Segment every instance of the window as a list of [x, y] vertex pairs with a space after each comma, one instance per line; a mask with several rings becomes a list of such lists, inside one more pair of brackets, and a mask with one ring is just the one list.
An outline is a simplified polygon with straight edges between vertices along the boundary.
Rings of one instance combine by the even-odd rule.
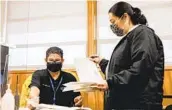
[[87, 27], [87, 8], [86, 1], [29, 1], [8, 1], [8, 19], [7, 32], [8, 34], [7, 39], [7, 43], [10, 44], [16, 45], [16, 48], [10, 50], [10, 68], [15, 69], [23, 69], [45, 67], [44, 57], [45, 59], [45, 53], [48, 48], [52, 46], [58, 46], [64, 50], [64, 59], [65, 57], [64, 67], [67, 67], [73, 64], [73, 60], [76, 57], [86, 57], [86, 53]]

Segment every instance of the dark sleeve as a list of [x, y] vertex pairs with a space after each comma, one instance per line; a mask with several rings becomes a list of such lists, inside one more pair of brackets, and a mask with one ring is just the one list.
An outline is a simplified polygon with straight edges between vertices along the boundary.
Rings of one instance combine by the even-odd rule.
[[155, 43], [154, 37], [152, 33], [146, 30], [141, 30], [136, 36], [132, 37], [131, 44], [131, 58], [132, 64], [129, 69], [123, 70], [122, 71], [118, 73], [113, 75], [111, 78], [107, 79], [107, 80], [109, 87], [110, 88], [114, 87], [118, 85], [134, 84], [139, 83], [146, 83], [148, 80], [148, 72], [149, 74], [151, 70], [152, 71], [154, 64], [155, 61], [158, 54], [157, 49]]
[[[73, 92], [73, 99], [78, 96], [81, 95], [80, 92]], [[74, 77], [73, 76], [73, 81], [76, 82], [77, 82], [76, 78]]]
[[[71, 91], [72, 96], [71, 99], [70, 103], [71, 101], [71, 106], [74, 106], [75, 105], [74, 101], [75, 97], [80, 96], [82, 94], [79, 92], [75, 92]], [[77, 81], [75, 77], [72, 75], [71, 76], [71, 82], [76, 82]]]
[[81, 95], [81, 93], [79, 92], [74, 92], [73, 91], [72, 96], [71, 106], [74, 106], [75, 105], [74, 100], [76, 97]]
[[107, 66], [109, 61], [105, 59], [102, 59], [99, 65], [101, 69], [102, 72], [105, 73], [106, 69]]
[[32, 86], [36, 86], [36, 87], [40, 88], [40, 76], [41, 78], [39, 71], [35, 71], [32, 76], [31, 84], [29, 85], [30, 89]]

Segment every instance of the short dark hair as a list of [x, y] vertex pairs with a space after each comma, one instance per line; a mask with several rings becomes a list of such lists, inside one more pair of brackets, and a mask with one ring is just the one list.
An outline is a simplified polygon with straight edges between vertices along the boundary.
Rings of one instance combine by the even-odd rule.
[[109, 13], [111, 13], [116, 16], [119, 17], [120, 17], [125, 13], [127, 13], [131, 18], [131, 20], [134, 25], [138, 24], [142, 24], [147, 25], [147, 21], [146, 17], [142, 14], [140, 9], [139, 8], [135, 8], [130, 5], [129, 3], [125, 2], [118, 2], [112, 6], [109, 11]]
[[63, 50], [60, 48], [55, 46], [53, 47], [49, 47], [51, 48], [47, 49], [46, 54], [46, 60], [50, 54], [57, 54], [61, 56], [62, 59], [63, 57]]

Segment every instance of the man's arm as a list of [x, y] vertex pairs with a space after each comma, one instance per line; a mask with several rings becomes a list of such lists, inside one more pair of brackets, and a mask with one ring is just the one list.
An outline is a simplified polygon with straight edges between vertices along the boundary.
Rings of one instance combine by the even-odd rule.
[[39, 70], [35, 72], [34, 72], [32, 77], [31, 84], [29, 86], [31, 90], [30, 93], [30, 98], [34, 97], [38, 97], [40, 93], [40, 88], [39, 90], [40, 86], [40, 75]]
[[40, 86], [40, 76], [39, 71], [38, 71], [34, 72], [34, 73], [32, 77], [31, 84], [29, 85], [30, 89], [30, 91], [28, 103], [28, 107], [31, 109], [32, 109], [37, 105], [34, 105], [39, 103], [39, 102], [40, 88], [39, 90]]
[[34, 110], [35, 109], [37, 104], [39, 104], [39, 97], [40, 91], [38, 87], [34, 86], [32, 86], [31, 89], [29, 97], [27, 104], [27, 106], [30, 110]]
[[[82, 102], [83, 100], [80, 92], [75, 92], [71, 91], [72, 93], [72, 102], [71, 100], [72, 104], [73, 105], [78, 107], [82, 106]], [[71, 81], [76, 82], [77, 82], [76, 77], [73, 75], [72, 74]]]
[[39, 97], [40, 91], [38, 87], [34, 86], [32, 86], [31, 89], [30, 93], [30, 97], [31, 99], [37, 97]]

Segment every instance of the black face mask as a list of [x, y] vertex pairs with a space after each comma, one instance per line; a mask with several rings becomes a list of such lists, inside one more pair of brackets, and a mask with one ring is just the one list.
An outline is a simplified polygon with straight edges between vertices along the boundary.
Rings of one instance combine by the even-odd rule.
[[61, 70], [62, 66], [62, 62], [47, 62], [47, 69], [52, 72], [56, 72]]
[[119, 28], [120, 27], [115, 26], [117, 25], [112, 24], [111, 26], [110, 24], [110, 27], [113, 33], [117, 35], [118, 36], [123, 36], [124, 34], [124, 30]]

